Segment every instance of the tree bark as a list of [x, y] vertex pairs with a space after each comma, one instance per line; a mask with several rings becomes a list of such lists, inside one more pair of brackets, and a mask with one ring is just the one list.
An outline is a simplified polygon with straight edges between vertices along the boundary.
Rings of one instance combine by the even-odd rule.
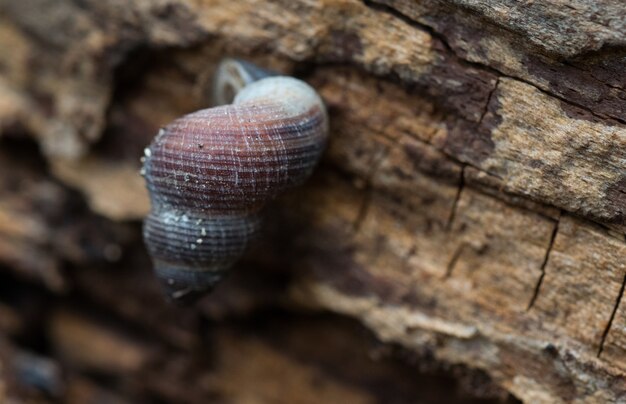
[[[505, 391], [526, 402], [605, 402], [626, 400], [626, 301], [622, 301], [626, 274], [626, 5], [619, 0], [538, 1], [488, 0], [258, 1], [103, 1], [0, 0], [0, 85], [0, 133], [5, 140], [1, 159], [0, 260], [22, 290], [54, 303], [52, 326], [37, 320], [61, 361], [121, 374], [145, 369], [153, 355], [143, 343], [95, 342], [128, 353], [123, 360], [103, 356], [73, 357], [71, 338], [93, 341], [91, 331], [65, 309], [74, 302], [89, 301], [82, 316], [104, 312], [129, 326], [159, 335], [156, 346], [195, 347], [204, 333], [189, 322], [215, 321], [260, 307], [327, 310], [357, 319], [389, 346], [400, 346], [420, 361], [463, 367], [464, 373], [489, 375], [492, 397]], [[212, 74], [220, 58], [236, 56], [306, 80], [320, 92], [330, 111], [331, 141], [321, 166], [308, 184], [277, 201], [269, 211], [267, 235], [235, 271], [235, 275], [194, 309], [177, 309], [162, 302], [141, 243], [139, 222], [149, 207], [137, 159], [158, 128], [185, 113], [208, 106]], [[235, 364], [212, 381], [230, 395], [241, 363], [227, 339], [244, 339], [263, 361], [278, 353], [257, 352], [244, 331], [221, 330], [216, 343]], [[147, 393], [174, 400], [184, 393], [177, 387], [160, 386], [153, 371], [134, 398]], [[332, 385], [320, 397], [358, 402], [379, 396]], [[94, 386], [77, 370], [78, 394]], [[21, 318], [25, 309], [10, 298], [6, 310]], [[21, 334], [9, 323], [0, 327], [8, 336]], [[40, 152], [23, 143], [33, 138]], [[303, 369], [301, 380], [313, 377]]]

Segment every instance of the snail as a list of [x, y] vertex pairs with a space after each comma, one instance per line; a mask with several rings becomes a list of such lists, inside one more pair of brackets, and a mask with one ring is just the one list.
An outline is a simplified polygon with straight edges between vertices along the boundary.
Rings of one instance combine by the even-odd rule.
[[226, 59], [218, 66], [214, 86], [214, 98], [217, 104], [224, 104], [185, 115], [161, 129], [144, 153], [142, 170], [150, 197], [151, 211], [144, 220], [143, 236], [157, 276], [162, 282], [169, 297], [175, 300], [190, 300], [210, 291], [236, 262], [260, 232], [264, 205], [287, 189], [303, 183], [313, 173], [328, 140], [328, 117], [323, 101], [313, 88], [301, 80], [276, 74], [240, 60]]

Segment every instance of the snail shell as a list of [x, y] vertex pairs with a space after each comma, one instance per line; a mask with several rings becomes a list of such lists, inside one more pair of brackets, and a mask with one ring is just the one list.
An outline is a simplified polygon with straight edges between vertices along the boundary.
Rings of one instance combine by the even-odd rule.
[[162, 281], [170, 297], [176, 299], [193, 297], [211, 289], [237, 261], [260, 230], [262, 209], [267, 202], [288, 188], [301, 184], [311, 175], [325, 147], [328, 130], [327, 114], [321, 99], [311, 87], [302, 81], [290, 77], [278, 76], [245, 62], [227, 59], [220, 65], [216, 77], [214, 97], [218, 103], [233, 103], [191, 113], [174, 121], [161, 130], [145, 151], [143, 170], [151, 202], [151, 211], [144, 221], [143, 234], [156, 274]]

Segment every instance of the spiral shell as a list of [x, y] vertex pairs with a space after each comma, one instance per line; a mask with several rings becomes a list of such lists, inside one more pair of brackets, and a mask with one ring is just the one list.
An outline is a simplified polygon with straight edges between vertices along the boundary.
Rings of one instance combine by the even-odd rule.
[[189, 298], [210, 290], [241, 256], [260, 230], [262, 209], [267, 202], [288, 188], [301, 184], [311, 175], [325, 147], [328, 130], [327, 114], [321, 99], [309, 85], [292, 77], [276, 76], [249, 63], [228, 59], [219, 66], [215, 85], [217, 102], [229, 102], [234, 97], [232, 104], [201, 110], [181, 117], [163, 128], [145, 151], [143, 170], [151, 202], [151, 211], [144, 221], [143, 235], [156, 272], [172, 299]]

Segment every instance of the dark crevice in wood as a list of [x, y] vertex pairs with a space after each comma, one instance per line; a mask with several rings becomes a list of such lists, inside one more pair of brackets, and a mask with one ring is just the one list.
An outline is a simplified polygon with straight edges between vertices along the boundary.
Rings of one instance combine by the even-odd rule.
[[624, 292], [626, 284], [626, 273], [625, 273], [622, 281], [619, 293], [616, 300], [609, 320], [603, 332], [600, 344], [597, 353], [597, 357], [600, 358], [604, 347], [605, 341], [611, 328], [616, 314], [621, 302]]
[[548, 263], [551, 252], [558, 232], [560, 220], [560, 215], [555, 224], [553, 229], [548, 247], [545, 254], [544, 259], [540, 268], [541, 273], [537, 283], [532, 297], [527, 307], [527, 311], [531, 310], [535, 303], [540, 291], [545, 275], [545, 270]]
[[467, 246], [467, 244], [465, 243], [461, 243], [457, 248], [452, 257], [446, 268], [446, 272], [444, 276], [446, 279], [450, 277], [451, 277], [453, 271], [460, 257]]
[[[487, 192], [479, 186], [473, 186], [470, 184], [465, 185], [471, 189], [483, 195], [497, 200], [507, 206], [518, 210], [531, 213], [550, 221], [555, 221], [555, 217], [542, 212], [523, 205], [519, 203], [512, 202], [511, 200], [506, 198], [504, 195], [511, 195], [500, 190], [501, 193], [496, 193], [496, 194]], [[514, 195], [520, 199], [524, 199], [528, 201], [532, 201], [531, 199], [525, 198], [518, 195]], [[553, 206], [551, 205], [545, 205], [548, 206]]]
[[487, 98], [487, 102], [479, 120], [479, 125], [482, 124], [483, 120], [489, 109], [489, 106], [491, 103], [492, 98], [494, 94], [497, 89], [500, 82], [500, 78], [498, 77], [494, 86], [490, 92]]
[[462, 163], [459, 182], [459, 186], [456, 194], [450, 214], [445, 227], [447, 231], [450, 231], [455, 218], [462, 192], [465, 186], [465, 169], [466, 165]]

